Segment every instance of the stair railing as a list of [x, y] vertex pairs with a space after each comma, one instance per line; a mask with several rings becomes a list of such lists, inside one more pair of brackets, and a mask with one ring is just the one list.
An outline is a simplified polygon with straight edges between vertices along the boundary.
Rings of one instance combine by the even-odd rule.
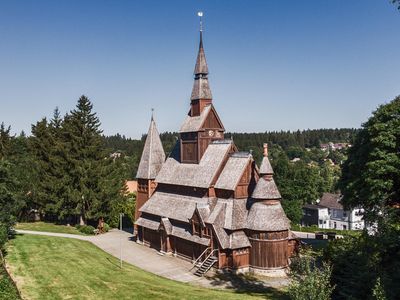
[[[208, 259], [212, 256], [215, 251], [218, 251], [218, 249], [215, 249], [211, 251], [211, 252], [202, 263], [199, 267], [199, 269], [203, 266], [205, 262], [207, 262]], [[209, 267], [208, 267], [206, 272], [210, 269], [215, 262], [215, 260], [212, 265]]]
[[201, 258], [207, 251], [211, 249], [211, 247], [207, 247], [200, 255], [193, 263], [193, 265], [191, 269], [188, 271], [191, 271], [197, 264]]

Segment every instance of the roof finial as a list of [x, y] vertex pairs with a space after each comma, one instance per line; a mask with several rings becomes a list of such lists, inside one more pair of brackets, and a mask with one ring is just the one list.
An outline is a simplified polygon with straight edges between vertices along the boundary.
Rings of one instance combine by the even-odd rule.
[[154, 108], [151, 108], [151, 120], [154, 120]]
[[197, 15], [199, 16], [200, 20], [200, 32], [204, 31], [203, 30], [202, 22], [203, 12], [202, 11], [198, 11]]

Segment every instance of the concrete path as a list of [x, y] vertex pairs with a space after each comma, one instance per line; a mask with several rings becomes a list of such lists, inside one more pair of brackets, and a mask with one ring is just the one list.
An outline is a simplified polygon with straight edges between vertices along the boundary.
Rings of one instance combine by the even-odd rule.
[[315, 235], [314, 233], [304, 232], [296, 231], [292, 231], [296, 236], [302, 239], [315, 239]]
[[[219, 278], [209, 279], [205, 277], [198, 277], [194, 275], [189, 271], [193, 266], [190, 262], [174, 257], [162, 255], [156, 250], [140, 245], [133, 241], [133, 235], [127, 232], [114, 229], [107, 233], [95, 236], [86, 236], [80, 235], [45, 232], [22, 230], [16, 230], [17, 233], [51, 236], [57, 237], [72, 238], [91, 242], [104, 251], [120, 259], [121, 250], [122, 248], [122, 261], [131, 264], [151, 273], [170, 279], [182, 282], [189, 283], [209, 288], [226, 288], [230, 289], [235, 288], [235, 282]], [[288, 284], [288, 278], [270, 278], [250, 283], [251, 285], [255, 284], [264, 288], [278, 288]]]

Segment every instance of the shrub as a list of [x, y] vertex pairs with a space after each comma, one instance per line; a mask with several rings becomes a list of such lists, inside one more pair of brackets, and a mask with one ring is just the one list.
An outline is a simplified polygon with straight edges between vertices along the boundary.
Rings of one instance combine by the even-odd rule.
[[108, 232], [110, 229], [110, 225], [109, 225], [106, 223], [104, 223], [104, 232]]
[[92, 235], [94, 234], [95, 228], [93, 226], [87, 225], [82, 225], [77, 229], [81, 232], [85, 234]]
[[291, 299], [296, 300], [329, 300], [334, 289], [331, 285], [330, 281], [331, 279], [332, 267], [326, 263], [323, 263], [322, 266], [317, 266], [316, 259], [306, 252], [303, 252], [300, 256], [295, 258], [292, 262], [291, 267], [291, 274], [290, 274], [292, 281], [288, 289], [288, 293]]
[[8, 230], [6, 226], [2, 224], [0, 224], [0, 250], [1, 252], [4, 248], [4, 246], [8, 239]]

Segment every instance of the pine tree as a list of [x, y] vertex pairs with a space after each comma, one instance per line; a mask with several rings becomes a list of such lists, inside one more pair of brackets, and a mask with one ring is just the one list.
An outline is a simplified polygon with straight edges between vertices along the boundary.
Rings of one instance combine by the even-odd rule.
[[3, 121], [0, 126], [0, 159], [2, 159], [7, 155], [10, 150], [11, 139], [10, 132], [11, 128], [10, 126], [6, 128], [6, 127]]
[[71, 205], [67, 208], [72, 208], [72, 211], [68, 209], [63, 211], [63, 215], [73, 212], [73, 213], [79, 217], [81, 224], [86, 224], [88, 218], [92, 218], [96, 216], [96, 209], [101, 201], [101, 188], [100, 184], [104, 174], [103, 163], [105, 157], [100, 128], [100, 122], [96, 114], [92, 112], [93, 106], [87, 97], [83, 95], [78, 101], [76, 108], [69, 113], [64, 120], [64, 126], [63, 137], [67, 151], [66, 159], [68, 163], [68, 171], [70, 179], [67, 195], [67, 202]]

